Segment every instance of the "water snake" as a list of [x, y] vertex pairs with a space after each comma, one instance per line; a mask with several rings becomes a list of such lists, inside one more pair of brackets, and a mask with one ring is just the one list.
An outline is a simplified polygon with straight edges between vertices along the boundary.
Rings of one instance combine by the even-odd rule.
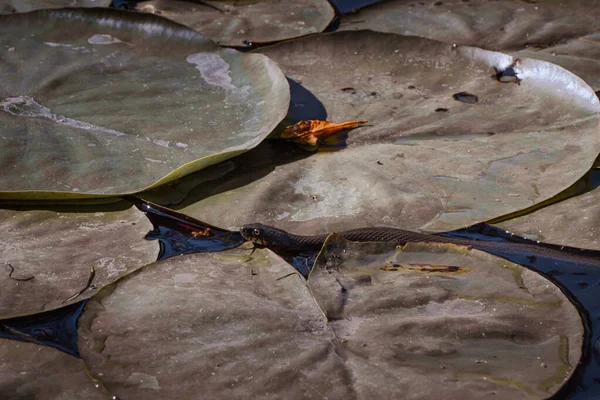
[[[504, 242], [481, 240], [473, 240], [447, 237], [434, 234], [428, 234], [396, 228], [382, 227], [368, 227], [336, 232], [347, 240], [361, 242], [395, 242], [402, 245], [411, 242], [438, 243], [447, 243], [465, 246], [498, 255], [509, 253], [527, 256], [551, 258], [581, 264], [600, 267], [600, 251], [584, 250], [572, 247], [552, 245], [530, 241], [525, 242]], [[274, 227], [257, 223], [242, 226], [240, 233], [247, 240], [258, 246], [281, 252], [294, 253], [313, 251], [319, 251], [329, 234], [308, 236], [296, 235]]]

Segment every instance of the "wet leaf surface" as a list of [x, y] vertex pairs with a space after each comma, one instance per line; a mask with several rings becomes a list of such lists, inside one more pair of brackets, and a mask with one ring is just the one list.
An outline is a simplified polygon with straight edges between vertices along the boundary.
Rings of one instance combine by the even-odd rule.
[[45, 11], [0, 17], [0, 56], [4, 61], [0, 70], [0, 79], [5, 83], [0, 89], [0, 115], [5, 141], [0, 151], [0, 166], [5, 172], [0, 179], [0, 198], [27, 199], [82, 197], [136, 192], [160, 182], [164, 183], [246, 151], [261, 142], [285, 115], [289, 101], [288, 84], [275, 64], [262, 55], [245, 55], [229, 49], [223, 49], [191, 30], [156, 16], [104, 9], [78, 9], [62, 11]]
[[519, 1], [501, 0], [497, 1], [479, 0], [452, 0], [429, 2], [422, 2], [402, 0], [387, 0], [363, 9], [357, 13], [343, 17], [339, 30], [352, 30], [369, 29], [382, 32], [419, 36], [442, 41], [453, 44], [476, 46], [492, 50], [520, 50], [527, 47], [545, 47], [567, 39], [580, 37], [597, 31], [597, 21], [600, 16], [600, 2], [596, 1], [578, 0], [566, 2], [550, 1]]
[[600, 250], [600, 190], [598, 183], [599, 170], [596, 170], [593, 190], [576, 197], [571, 198], [536, 211], [530, 214], [494, 224], [500, 228], [531, 239], [555, 244], [596, 250]]
[[0, 339], [0, 390], [4, 399], [24, 400], [28, 399], [51, 400], [82, 398], [93, 400], [106, 400], [107, 396], [95, 387], [85, 371], [83, 362], [75, 357], [54, 349], [30, 343], [26, 343], [10, 340]]
[[74, 7], [107, 7], [111, 4], [111, 0], [0, 0], [0, 14], [9, 14], [19, 12], [27, 12], [40, 9], [51, 8]]
[[313, 294], [329, 320], [331, 328], [339, 341], [337, 352], [341, 354], [354, 379], [353, 388], [358, 398], [377, 397], [428, 398], [440, 395], [447, 398], [472, 398], [486, 396], [497, 398], [545, 398], [557, 390], [573, 371], [580, 356], [582, 327], [577, 310], [556, 286], [532, 271], [482, 252], [450, 245], [428, 245], [412, 243], [399, 250], [393, 243], [352, 243], [336, 235], [330, 235], [307, 281]]
[[[514, 64], [513, 57], [469, 47], [455, 47], [424, 39], [363, 31], [333, 33], [284, 43], [260, 50], [278, 63], [289, 77], [314, 95], [327, 111], [327, 120], [369, 120], [369, 125], [355, 129], [348, 134], [345, 149], [282, 162], [282, 154], [268, 151], [266, 145], [249, 156], [236, 159], [233, 170], [216, 181], [200, 183], [188, 192], [183, 211], [206, 222], [234, 229], [246, 223], [261, 222], [303, 234], [313, 234], [366, 226], [384, 225], [432, 231], [452, 230], [529, 207], [557, 194], [581, 177], [591, 166], [599, 150], [598, 98], [582, 80], [559, 67], [537, 60], [523, 59], [517, 68], [521, 85], [499, 83], [495, 73]], [[477, 95], [478, 104], [467, 104], [453, 100], [453, 95], [462, 92]], [[193, 187], [192, 176], [181, 181], [186, 188]], [[333, 54], [330, 58], [321, 61], [318, 54]], [[167, 191], [161, 200], [171, 203]]]
[[106, 288], [89, 302], [79, 323], [79, 345], [82, 356], [92, 375], [98, 378], [112, 394], [122, 398], [195, 398], [200, 391], [221, 398], [255, 398], [300, 397], [306, 394], [339, 398], [350, 394], [345, 383], [348, 378], [340, 367], [342, 361], [328, 345], [333, 337], [302, 278], [295, 274], [284, 279], [276, 279], [295, 271], [292, 267], [268, 250], [257, 250], [250, 256], [250, 250], [233, 250], [221, 253], [185, 255], [160, 261]]
[[265, 43], [286, 40], [310, 34], [321, 32], [329, 25], [334, 16], [334, 11], [327, 0], [266, 1], [262, 0], [241, 2], [237, 1], [206, 1], [195, 3], [190, 1], [170, 0], [141, 1], [136, 5], [135, 11], [154, 13], [163, 16], [192, 28], [221, 45], [245, 47], [255, 43]]
[[560, 42], [552, 46], [539, 48], [532, 46], [514, 53], [519, 56], [539, 59], [551, 62], [565, 68], [584, 79], [595, 91], [600, 90], [600, 33], [596, 32], [588, 35]]
[[[0, 229], [3, 233], [0, 239], [0, 318], [20, 316], [57, 308], [91, 297], [101, 287], [138, 268], [155, 261], [160, 248], [156, 242], [145, 241], [144, 236], [153, 227], [141, 211], [125, 202], [112, 205], [76, 208], [67, 206], [42, 209], [19, 207], [15, 209], [0, 209]], [[90, 287], [77, 296], [73, 297], [88, 286], [92, 267], [94, 272]]]

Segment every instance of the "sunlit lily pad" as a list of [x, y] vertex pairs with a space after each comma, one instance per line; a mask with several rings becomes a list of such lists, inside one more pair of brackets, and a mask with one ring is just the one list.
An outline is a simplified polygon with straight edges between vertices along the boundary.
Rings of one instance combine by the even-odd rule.
[[[469, 398], [496, 393], [498, 398], [547, 397], [568, 378], [580, 356], [582, 328], [578, 313], [557, 288], [538, 275], [486, 254], [441, 246], [419, 247], [401, 253], [389, 244], [358, 248], [368, 261], [358, 261], [356, 247], [340, 244], [320, 255], [320, 263], [309, 279], [309, 285], [287, 264], [269, 250], [230, 250], [226, 252], [186, 255], [163, 260], [142, 269], [105, 288], [88, 302], [78, 325], [79, 348], [88, 371], [111, 393], [119, 398], [196, 398], [198, 393], [210, 393], [215, 398], [295, 398], [314, 393], [315, 397], [340, 398], [393, 397], [403, 391], [403, 398], [425, 398], [434, 393], [449, 393]], [[382, 271], [387, 261], [464, 267], [460, 272]], [[340, 288], [334, 277], [347, 287], [347, 300], [335, 319], [329, 300], [339, 298]], [[346, 251], [347, 268], [327, 264], [328, 256]]]
[[587, 193], [538, 210], [530, 214], [499, 223], [495, 225], [512, 233], [535, 240], [560, 245], [596, 250], [600, 250], [600, 187]]
[[[500, 83], [496, 73], [515, 63], [513, 57], [470, 47], [457, 47], [425, 39], [364, 31], [356, 32], [339, 32], [282, 43], [260, 50], [278, 63], [288, 76], [314, 94], [327, 110], [327, 119], [335, 121], [368, 120], [368, 125], [351, 131], [346, 141], [347, 147], [335, 152], [325, 152], [302, 158], [272, 150], [266, 145], [235, 160], [236, 169], [215, 181], [201, 184], [189, 192], [184, 212], [212, 224], [235, 228], [251, 221], [273, 224], [290, 231], [312, 234], [364, 226], [387, 225], [432, 231], [452, 230], [529, 207], [559, 193], [578, 179], [589, 169], [600, 150], [599, 103], [594, 91], [579, 78], [560, 67], [543, 61], [524, 59], [515, 68], [521, 83]], [[457, 101], [453, 96], [463, 92], [478, 97], [478, 102]], [[332, 54], [325, 59], [319, 54]]]
[[49, 8], [74, 7], [107, 7], [111, 4], [111, 0], [0, 0], [0, 14], [7, 14], [19, 12], [27, 12], [40, 9]]
[[553, 1], [471, 0], [450, 0], [430, 2], [424, 2], [401, 0], [388, 0], [363, 9], [357, 13], [343, 17], [339, 30], [351, 30], [370, 29], [376, 31], [418, 36], [461, 45], [471, 45], [493, 50], [519, 50], [529, 46], [547, 46], [566, 39], [580, 37], [595, 31], [600, 13], [600, 1], [579, 0], [564, 2]]
[[576, 309], [560, 289], [536, 273], [485, 253], [451, 245], [410, 244], [399, 250], [393, 243], [352, 243], [332, 234], [326, 243], [309, 277], [309, 286], [316, 300], [328, 317], [332, 329], [340, 343], [336, 351], [343, 355], [346, 367], [352, 371], [354, 390], [358, 398], [491, 398], [546, 398], [554, 393], [573, 373], [581, 354], [583, 327]]
[[0, 339], [0, 388], [3, 398], [15, 400], [20, 399], [32, 399], [49, 400], [72, 399], [106, 400], [107, 396], [96, 388], [85, 372], [83, 362], [76, 358], [52, 348], [29, 343]]
[[533, 46], [515, 53], [514, 56], [535, 58], [551, 62], [562, 66], [582, 78], [596, 91], [600, 91], [600, 33], [595, 33], [585, 36], [571, 39], [571, 40], [548, 47], [544, 46], [541, 48]]
[[3, 61], [0, 71], [0, 121], [3, 144], [0, 150], [0, 198], [31, 199], [86, 197], [136, 192], [156, 184], [164, 183], [246, 151], [261, 142], [285, 115], [289, 102], [289, 88], [284, 76], [274, 63], [262, 55], [245, 55], [231, 49], [223, 49], [191, 30], [157, 16], [105, 9], [72, 9], [0, 16], [0, 56]]
[[[15, 210], [0, 210], [0, 229], [2, 233], [0, 240], [0, 318], [8, 318], [58, 308], [90, 297], [101, 287], [138, 268], [155, 261], [159, 251], [158, 242], [143, 240], [146, 233], [153, 228], [143, 213], [128, 203], [122, 202], [107, 206], [85, 207], [58, 207], [46, 210], [30, 208], [22, 208]], [[72, 297], [84, 289], [90, 279], [92, 267], [94, 272], [90, 287], [78, 296]]]
[[327, 0], [267, 1], [263, 0], [247, 1], [238, 1], [230, 0], [194, 2], [177, 0], [155, 0], [139, 2], [136, 7], [136, 11], [155, 13], [176, 21], [192, 28], [219, 44], [229, 46], [247, 46], [253, 43], [264, 43], [290, 39], [310, 34], [321, 32], [329, 25], [334, 16], [334, 11]]

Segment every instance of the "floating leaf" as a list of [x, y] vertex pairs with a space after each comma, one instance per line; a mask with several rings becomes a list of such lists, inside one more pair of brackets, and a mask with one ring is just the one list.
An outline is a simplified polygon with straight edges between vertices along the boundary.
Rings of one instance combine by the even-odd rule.
[[[581, 354], [583, 327], [577, 310], [559, 288], [532, 271], [482, 252], [451, 245], [429, 245], [411, 243], [399, 249], [394, 243], [354, 243], [332, 234], [326, 242], [309, 277], [308, 284], [317, 302], [328, 317], [329, 325], [338, 340], [337, 353], [343, 355], [345, 365], [352, 373], [353, 389], [358, 398], [432, 398], [442, 394], [446, 398], [479, 398], [489, 396], [501, 398], [546, 398], [558, 390], [574, 371]], [[448, 384], [459, 380], [461, 385]]]
[[8, 399], [68, 399], [83, 398], [91, 400], [106, 400], [106, 395], [94, 385], [87, 375], [82, 361], [72, 356], [52, 348], [30, 343], [26, 343], [10, 340], [0, 339], [0, 366], [2, 370], [2, 375], [0, 379], [0, 386], [3, 398]]
[[0, 199], [47, 199], [104, 196], [135, 192], [170, 181], [243, 152], [259, 144], [284, 117], [289, 104], [289, 88], [284, 76], [274, 63], [262, 55], [241, 53], [219, 47], [190, 29], [156, 16], [105, 9], [69, 9], [0, 16], [0, 56], [4, 61], [0, 69], [0, 124], [4, 140], [0, 152], [0, 166], [4, 172], [0, 178]]
[[261, 1], [205, 1], [197, 3], [175, 0], [139, 1], [135, 10], [142, 12], [147, 12], [161, 15], [190, 27], [219, 44], [229, 46], [246, 46], [256, 43], [264, 43], [290, 39], [314, 33], [322, 32], [329, 24], [334, 17], [334, 11], [327, 0]]
[[[594, 92], [579, 78], [560, 67], [539, 60], [523, 59], [517, 69], [522, 84], [501, 84], [492, 75], [514, 63], [513, 57], [470, 47], [458, 47], [419, 38], [363, 31], [359, 32], [339, 32], [286, 42], [260, 50], [278, 63], [290, 78], [301, 82], [326, 108], [329, 121], [368, 120], [369, 124], [349, 133], [346, 148], [341, 151], [303, 156], [277, 151], [266, 145], [234, 161], [233, 170], [217, 180], [192, 185], [193, 176], [180, 182], [189, 189], [185, 202], [179, 206], [186, 213], [212, 224], [234, 229], [246, 223], [260, 222], [301, 234], [314, 234], [367, 226], [384, 225], [431, 231], [452, 230], [530, 207], [556, 195], [584, 175], [600, 151], [599, 102]], [[461, 92], [476, 94], [480, 101], [475, 105], [455, 101], [452, 96]], [[318, 63], [304, 63], [304, 59], [319, 59], [319, 54], [333, 54]], [[294, 54], [304, 54], [300, 60]], [[168, 200], [168, 191], [162, 201]]]
[[[407, 398], [423, 398], [436, 393], [447, 393], [449, 397], [469, 397], [496, 392], [498, 398], [544, 398], [553, 393], [571, 374], [580, 357], [583, 328], [577, 311], [556, 286], [532, 272], [489, 255], [450, 246], [412, 246], [398, 252], [394, 244], [358, 245], [329, 242], [307, 283], [275, 254], [267, 250], [230, 250], [225, 252], [186, 255], [157, 262], [114, 283], [89, 300], [78, 324], [79, 349], [88, 370], [111, 394], [120, 398], [194, 398], [199, 392], [214, 393], [218, 397], [300, 397], [313, 392], [329, 398], [356, 397]], [[467, 271], [381, 271], [388, 261], [464, 267]], [[334, 264], [341, 254], [344, 265]], [[462, 385], [447, 385], [458, 378]]]
[[363, 9], [357, 13], [343, 17], [339, 30], [355, 30], [368, 29], [376, 31], [406, 35], [414, 35], [460, 45], [471, 45], [493, 50], [519, 50], [526, 47], [539, 46], [544, 47], [566, 39], [579, 37], [597, 31], [597, 21], [600, 16], [600, 1], [574, 0], [568, 2], [546, 1], [526, 1], [448, 0], [431, 3], [400, 0], [387, 0]]
[[111, 0], [0, 0], [0, 14], [4, 14], [19, 13], [48, 8], [75, 7], [107, 7], [111, 4]]
[[277, 279], [294, 272], [293, 268], [268, 250], [257, 250], [250, 255], [250, 250], [231, 250], [226, 252], [185, 255], [160, 261], [110, 286], [89, 301], [79, 322], [79, 348], [88, 369], [112, 394], [120, 398], [196, 398], [199, 393], [211, 393], [220, 398], [301, 397], [309, 391], [332, 398], [341, 398], [350, 394], [340, 360], [331, 347], [332, 333], [327, 327], [325, 319], [311, 297], [303, 279], [297, 273], [282, 279]]
[[0, 209], [0, 229], [3, 233], [0, 239], [0, 318], [19, 316], [53, 309], [91, 297], [101, 287], [138, 268], [155, 261], [159, 251], [158, 243], [144, 240], [146, 233], [153, 227], [141, 211], [125, 202], [105, 206], [83, 207], [57, 206], [50, 209], [40, 209], [20, 207], [13, 210]]

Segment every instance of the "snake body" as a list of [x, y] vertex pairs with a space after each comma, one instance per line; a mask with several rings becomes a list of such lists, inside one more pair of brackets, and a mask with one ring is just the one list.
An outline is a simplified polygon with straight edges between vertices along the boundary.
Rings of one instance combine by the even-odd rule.
[[[341, 236], [350, 241], [365, 242], [395, 242], [401, 245], [411, 242], [434, 243], [446, 243], [465, 246], [498, 255], [509, 253], [527, 256], [551, 258], [575, 263], [600, 267], [600, 251], [583, 250], [570, 247], [545, 244], [512, 242], [503, 242], [454, 238], [416, 232], [397, 228], [378, 227], [362, 228], [336, 232]], [[320, 250], [329, 234], [306, 236], [293, 234], [277, 228], [256, 223], [243, 226], [240, 230], [242, 236], [256, 245], [277, 251], [290, 253]]]

